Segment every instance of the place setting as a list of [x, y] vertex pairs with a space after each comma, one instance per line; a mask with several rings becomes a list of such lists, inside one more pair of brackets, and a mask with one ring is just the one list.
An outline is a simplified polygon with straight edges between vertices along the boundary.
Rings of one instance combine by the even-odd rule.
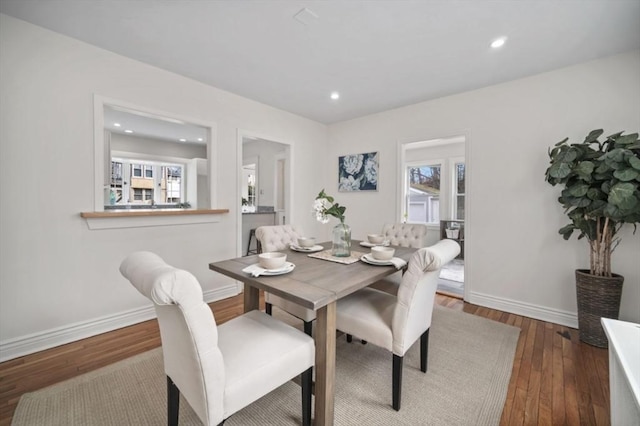
[[389, 246], [390, 244], [389, 240], [386, 240], [384, 235], [380, 234], [368, 234], [367, 237], [368, 241], [362, 241], [361, 240], [360, 245], [364, 247], [369, 247], [369, 248], [377, 246]]
[[294, 270], [295, 266], [293, 263], [286, 261], [287, 257], [286, 253], [274, 252], [266, 252], [258, 255], [258, 263], [250, 265], [241, 271], [249, 274], [254, 277], [262, 276], [272, 276], [285, 274]]
[[308, 253], [314, 253], [320, 251], [324, 249], [324, 247], [315, 243], [315, 238], [311, 237], [297, 237], [297, 243], [290, 243], [289, 248], [294, 251]]
[[360, 259], [365, 263], [377, 266], [393, 266], [397, 269], [400, 269], [406, 266], [407, 262], [400, 258], [394, 257], [395, 251], [394, 247], [378, 246], [371, 247], [371, 253], [363, 254]]

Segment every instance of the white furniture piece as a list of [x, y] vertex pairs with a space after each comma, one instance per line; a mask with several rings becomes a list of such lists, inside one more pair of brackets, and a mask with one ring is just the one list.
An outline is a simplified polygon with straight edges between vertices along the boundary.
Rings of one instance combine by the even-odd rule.
[[347, 333], [347, 340], [351, 342], [351, 336], [356, 336], [393, 353], [392, 392], [392, 406], [397, 412], [401, 407], [401, 388], [403, 357], [410, 347], [420, 338], [420, 348], [421, 370], [426, 373], [427, 365], [428, 339], [438, 278], [442, 266], [456, 257], [461, 247], [453, 240], [441, 240], [433, 246], [421, 249], [412, 255], [396, 296], [369, 287], [360, 290], [338, 301], [336, 309], [336, 329]]
[[601, 318], [601, 322], [609, 342], [609, 369], [611, 426], [640, 426], [640, 324], [627, 322], [605, 318]]
[[302, 379], [302, 425], [310, 425], [312, 372], [315, 356], [314, 340], [298, 330], [259, 311], [251, 311], [218, 327], [210, 308], [203, 300], [202, 288], [192, 273], [169, 266], [157, 254], [141, 251], [128, 255], [120, 266], [120, 271], [138, 291], [154, 303], [160, 329], [165, 371], [167, 378], [168, 425], [178, 425], [179, 397], [181, 392], [204, 425], [220, 425], [228, 417], [300, 374]]
[[420, 224], [398, 223], [387, 223], [383, 225], [382, 234], [384, 235], [385, 239], [389, 241], [391, 245], [404, 247], [421, 248], [426, 245], [427, 228], [426, 225]]
[[[263, 252], [271, 252], [275, 251], [288, 250], [291, 243], [297, 244], [297, 238], [304, 236], [303, 232], [301, 228], [293, 225], [277, 225], [275, 226], [262, 226], [256, 229], [255, 234], [257, 239], [260, 243]], [[305, 334], [312, 335], [312, 322], [316, 317], [315, 311], [303, 307], [297, 304], [265, 291], [265, 309], [267, 314], [271, 315], [273, 305], [295, 316], [303, 321]]]
[[[382, 234], [391, 245], [403, 247], [421, 248], [426, 245], [427, 228], [424, 224], [389, 223], [383, 224]], [[396, 295], [402, 279], [402, 272], [398, 272], [383, 279], [376, 283], [372, 284], [373, 288], [388, 292], [394, 295]]]

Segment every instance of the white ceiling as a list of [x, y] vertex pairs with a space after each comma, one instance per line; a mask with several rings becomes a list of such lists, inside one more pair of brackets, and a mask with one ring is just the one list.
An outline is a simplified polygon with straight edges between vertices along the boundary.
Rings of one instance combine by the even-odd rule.
[[[0, 0], [0, 12], [16, 17], [117, 53], [287, 111], [324, 123], [332, 123], [519, 78], [609, 55], [640, 48], [640, 0], [581, 0], [373, 1], [325, 1], [97, 0]], [[506, 46], [493, 51], [488, 44], [499, 35], [508, 37]], [[339, 91], [342, 97], [335, 102], [328, 98], [331, 91]], [[293, 16], [308, 7], [298, 19]]]

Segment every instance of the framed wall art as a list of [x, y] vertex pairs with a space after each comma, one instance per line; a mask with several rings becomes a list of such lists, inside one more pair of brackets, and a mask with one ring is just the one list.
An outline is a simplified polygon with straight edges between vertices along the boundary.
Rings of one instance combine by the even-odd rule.
[[378, 185], [378, 169], [379, 165], [378, 152], [340, 156], [338, 162], [338, 170], [339, 174], [338, 179], [339, 192], [368, 191], [377, 191]]

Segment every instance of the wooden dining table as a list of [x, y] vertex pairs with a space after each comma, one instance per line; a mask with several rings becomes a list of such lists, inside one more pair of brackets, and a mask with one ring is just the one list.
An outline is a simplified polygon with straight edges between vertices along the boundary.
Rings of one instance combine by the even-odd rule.
[[[315, 345], [315, 367], [316, 371], [314, 392], [315, 400], [314, 425], [334, 425], [334, 397], [336, 350], [336, 301], [346, 296], [398, 271], [394, 266], [381, 266], [368, 264], [360, 260], [354, 263], [347, 264], [311, 257], [306, 253], [289, 249], [280, 251], [287, 253], [287, 260], [296, 266], [290, 273], [270, 276], [262, 275], [255, 277], [242, 271], [245, 267], [258, 263], [258, 255], [242, 257], [210, 263], [209, 268], [214, 271], [244, 282], [244, 312], [259, 309], [259, 290], [263, 290], [316, 312]], [[415, 248], [395, 247], [395, 256], [408, 261]], [[365, 254], [370, 252], [370, 248], [361, 246], [359, 241], [352, 241], [352, 254]], [[330, 249], [331, 242], [322, 243], [323, 249]]]

